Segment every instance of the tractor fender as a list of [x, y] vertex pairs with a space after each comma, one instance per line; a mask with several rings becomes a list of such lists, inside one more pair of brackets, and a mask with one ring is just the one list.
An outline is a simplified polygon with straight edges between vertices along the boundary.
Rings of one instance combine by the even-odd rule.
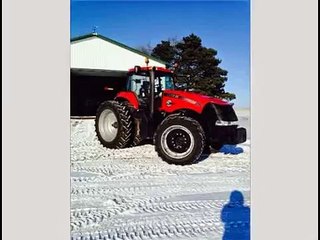
[[139, 102], [137, 97], [135, 93], [130, 91], [126, 92], [120, 92], [116, 95], [115, 100], [123, 100], [128, 102], [136, 109], [140, 108], [139, 107]]
[[175, 111], [169, 114], [179, 114], [185, 116], [191, 117], [200, 122], [203, 127], [208, 124], [214, 124], [214, 123], [218, 118], [216, 112], [210, 103], [209, 103], [197, 111], [196, 112], [194, 108], [183, 108]]

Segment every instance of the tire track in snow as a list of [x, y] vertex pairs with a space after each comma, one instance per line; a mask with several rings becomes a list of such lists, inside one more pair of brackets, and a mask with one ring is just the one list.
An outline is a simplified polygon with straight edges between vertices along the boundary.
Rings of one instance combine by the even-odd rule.
[[121, 239], [125, 240], [146, 239], [178, 239], [182, 238], [186, 239], [199, 239], [200, 236], [221, 235], [223, 228], [218, 217], [215, 218], [205, 219], [199, 217], [195, 219], [179, 217], [179, 219], [162, 218], [154, 219], [145, 219], [145, 221], [129, 221], [121, 223], [115, 223], [115, 226], [111, 227], [105, 226], [107, 227], [101, 226], [106, 230], [101, 230], [101, 228], [91, 228], [81, 232], [73, 231], [71, 235], [73, 240], [96, 239]]
[[[112, 186], [107, 183], [105, 186], [89, 184], [89, 183], [85, 186], [76, 186], [74, 185], [71, 189], [71, 195], [103, 195], [113, 193], [125, 195], [135, 193], [150, 192], [160, 191], [166, 193], [166, 194], [171, 192], [176, 193], [179, 191], [198, 193], [199, 192], [206, 192], [219, 188], [219, 182], [212, 181], [214, 182], [204, 183], [199, 182], [183, 183], [175, 183], [171, 182], [159, 183], [156, 184], [152, 183], [146, 183], [144, 184], [138, 183], [138, 185], [130, 186], [130, 183], [117, 183]], [[229, 185], [233, 185], [248, 181], [245, 179], [238, 179], [232, 178], [234, 179], [229, 179], [225, 180], [224, 184]]]
[[[123, 197], [121, 196], [116, 197], [108, 198], [108, 200], [114, 202], [110, 207], [106, 207], [102, 209], [96, 208], [71, 209], [71, 229], [75, 229], [83, 227], [85, 225], [94, 225], [103, 221], [103, 220], [107, 220], [126, 211], [129, 211], [138, 207], [138, 206], [142, 206], [149, 203], [159, 202], [163, 201], [169, 197], [151, 197], [148, 199], [136, 199], [133, 201], [132, 199]], [[81, 198], [82, 202], [86, 200], [86, 198]], [[96, 198], [90, 198], [87, 200], [93, 200]], [[72, 200], [75, 201], [75, 199]]]
[[[88, 239], [125, 240], [170, 239], [194, 239], [201, 240], [208, 239], [212, 240], [221, 239], [223, 228], [220, 218], [220, 210], [228, 200], [228, 193], [235, 189], [247, 192], [250, 188], [250, 161], [249, 156], [250, 144], [247, 143], [243, 145], [245, 152], [239, 155], [212, 154], [205, 160], [191, 166], [180, 166], [170, 165], [162, 161], [156, 154], [152, 145], [147, 145], [126, 149], [119, 150], [107, 149], [101, 146], [96, 137], [94, 130], [94, 120], [71, 120], [71, 238], [81, 240]], [[220, 196], [223, 191], [226, 195]], [[208, 194], [204, 198], [203, 194]]]
[[230, 159], [225, 159], [221, 162], [217, 160], [209, 159], [207, 165], [204, 166], [200, 165], [185, 166], [185, 168], [181, 168], [176, 166], [172, 167], [172, 166], [165, 163], [154, 164], [142, 163], [139, 160], [135, 161], [130, 161], [129, 163], [122, 159], [120, 159], [114, 162], [113, 161], [85, 162], [80, 164], [72, 162], [71, 169], [76, 172], [83, 172], [104, 174], [106, 176], [113, 176], [114, 178], [125, 179], [130, 179], [131, 176], [136, 178], [140, 177], [144, 178], [152, 173], [156, 175], [173, 175], [186, 176], [190, 174], [191, 171], [194, 174], [207, 174], [236, 173], [250, 173], [250, 163], [247, 161], [237, 161]]
[[[125, 215], [127, 210], [132, 215], [143, 216], [154, 215], [169, 216], [170, 214], [185, 213], [192, 214], [200, 212], [206, 214], [204, 213], [214, 212], [219, 213], [220, 210], [227, 201], [223, 199], [216, 200], [194, 201], [188, 201], [166, 202], [165, 203], [163, 198], [155, 198], [151, 199], [147, 202], [143, 200], [135, 202], [130, 202], [125, 205], [119, 206], [114, 207], [110, 209], [90, 209], [86, 210], [84, 209], [71, 211], [71, 221], [72, 229], [77, 229], [77, 227], [81, 227], [84, 225], [95, 225], [105, 220], [109, 221], [113, 219], [109, 219], [119, 214]], [[248, 201], [247, 204], [251, 204]]]

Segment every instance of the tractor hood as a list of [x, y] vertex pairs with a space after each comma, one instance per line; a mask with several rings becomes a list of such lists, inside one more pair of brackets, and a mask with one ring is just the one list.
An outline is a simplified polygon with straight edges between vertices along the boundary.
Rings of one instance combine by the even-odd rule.
[[237, 117], [233, 108], [233, 104], [221, 99], [200, 94], [192, 92], [181, 91], [177, 90], [165, 90], [163, 94], [162, 103], [160, 110], [171, 113], [176, 112], [182, 109], [186, 110], [190, 110], [201, 114], [208, 111], [212, 113], [210, 116], [216, 115], [219, 121], [238, 121]]
[[221, 99], [197, 93], [184, 91], [178, 90], [168, 90], [164, 91], [164, 93], [165, 96], [169, 96], [175, 98], [176, 98], [187, 101], [188, 102], [194, 102], [203, 106], [207, 104], [208, 103], [212, 103], [218, 105], [230, 105], [232, 106], [233, 104]]

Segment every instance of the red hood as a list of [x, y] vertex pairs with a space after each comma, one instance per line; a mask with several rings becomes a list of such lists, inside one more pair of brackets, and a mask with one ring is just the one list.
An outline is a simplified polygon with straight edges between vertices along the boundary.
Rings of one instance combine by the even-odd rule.
[[213, 103], [219, 105], [232, 105], [229, 102], [221, 99], [197, 93], [184, 91], [178, 90], [165, 90], [164, 93], [167, 94], [171, 94], [190, 99], [195, 101], [202, 105], [204, 105], [208, 103]]

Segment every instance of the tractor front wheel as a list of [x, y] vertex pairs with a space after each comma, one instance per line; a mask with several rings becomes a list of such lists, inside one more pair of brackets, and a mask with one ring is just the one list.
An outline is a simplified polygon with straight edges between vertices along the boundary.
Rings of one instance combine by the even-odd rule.
[[101, 104], [98, 108], [95, 123], [95, 127], [98, 139], [104, 147], [111, 148], [115, 148], [117, 149], [127, 147], [128, 144], [131, 137], [132, 131], [132, 119], [131, 115], [127, 106], [116, 101], [106, 101]]
[[192, 118], [184, 116], [178, 115], [171, 115], [166, 118], [159, 126], [156, 132], [154, 140], [155, 148], [159, 156], [165, 161], [171, 164], [184, 165], [193, 163], [199, 160], [205, 146], [205, 134], [199, 122]]

